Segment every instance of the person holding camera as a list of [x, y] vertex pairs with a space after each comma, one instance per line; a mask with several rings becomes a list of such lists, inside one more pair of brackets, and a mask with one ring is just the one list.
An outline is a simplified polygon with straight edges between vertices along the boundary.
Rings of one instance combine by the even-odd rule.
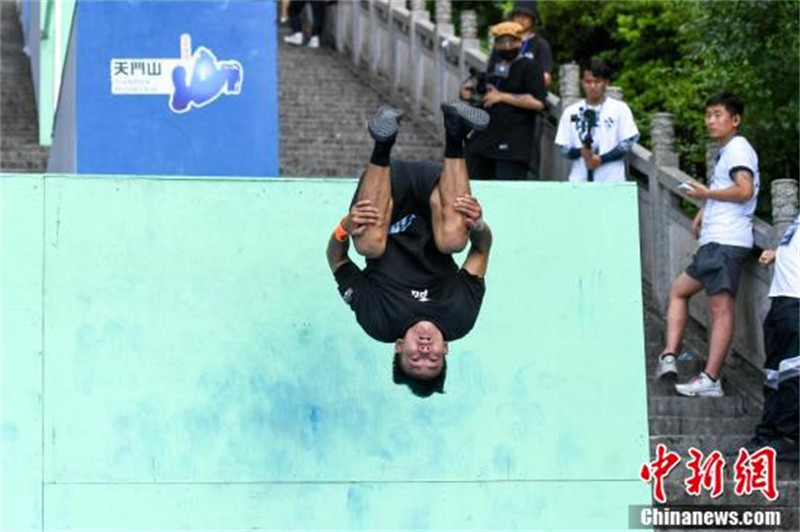
[[494, 46], [486, 73], [475, 73], [461, 88], [461, 98], [488, 111], [490, 118], [489, 128], [474, 134], [467, 142], [467, 161], [470, 177], [476, 179], [525, 180], [530, 160], [536, 114], [545, 109], [547, 93], [541, 68], [534, 60], [519, 55], [522, 39], [522, 27], [514, 22], [503, 22], [492, 27]]
[[555, 143], [564, 157], [574, 161], [569, 176], [570, 181], [625, 182], [625, 169], [624, 158], [639, 138], [639, 132], [630, 109], [624, 102], [605, 96], [610, 79], [610, 69], [603, 61], [593, 58], [583, 72], [581, 82], [586, 97], [565, 109], [560, 118]]

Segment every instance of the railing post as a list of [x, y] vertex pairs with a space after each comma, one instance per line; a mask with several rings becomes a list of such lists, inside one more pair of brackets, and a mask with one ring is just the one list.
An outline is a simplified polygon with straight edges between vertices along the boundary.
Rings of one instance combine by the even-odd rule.
[[774, 233], [774, 247], [777, 247], [778, 242], [788, 226], [796, 217], [798, 213], [798, 181], [793, 179], [776, 179], [771, 182], [772, 210]]
[[619, 101], [623, 101], [623, 91], [622, 87], [616, 86], [608, 86], [606, 90], [606, 95], [609, 97]]
[[562, 110], [580, 100], [580, 68], [575, 62], [561, 65], [559, 74], [560, 84], [560, 94], [562, 105]]
[[335, 32], [335, 42], [337, 53], [343, 53], [345, 49], [346, 35], [346, 8], [341, 4], [337, 4], [335, 11], [336, 15]]
[[675, 167], [679, 167], [679, 158], [674, 149], [674, 116], [668, 113], [655, 113], [651, 120], [651, 129], [652, 151], [655, 162], [658, 166]]
[[424, 61], [422, 60], [419, 39], [417, 35], [417, 22], [420, 20], [429, 20], [429, 14], [425, 6], [425, 0], [411, 0], [410, 37], [410, 55], [412, 66], [410, 72], [410, 96], [413, 109], [416, 115], [420, 112], [422, 105], [422, 97], [424, 78]]
[[377, 21], [377, 15], [376, 0], [368, 0], [368, 36], [367, 40], [368, 58], [368, 70], [371, 77], [377, 76], [378, 65], [381, 51], [380, 33]]
[[651, 136], [653, 140], [653, 151], [650, 168], [648, 172], [648, 191], [651, 213], [652, 224], [651, 273], [652, 293], [660, 309], [665, 309], [672, 280], [672, 246], [670, 240], [670, 221], [669, 212], [677, 200], [672, 198], [671, 192], [662, 186], [658, 177], [660, 166], [677, 166], [678, 158], [673, 149], [674, 139], [674, 129], [672, 116], [666, 113], [658, 113], [652, 117], [650, 128]]
[[359, 68], [363, 44], [363, 38], [361, 25], [360, 21], [361, 17], [361, 0], [354, 0], [351, 5], [352, 13], [352, 59], [354, 67]]
[[470, 49], [474, 49], [479, 46], [477, 16], [475, 10], [463, 10], [460, 15], [461, 45], [459, 61], [459, 71], [460, 81], [462, 82], [466, 79], [468, 74], [465, 62], [465, 52]]
[[454, 27], [451, 20], [451, 0], [436, 0], [436, 27], [434, 48], [434, 66], [435, 70], [434, 97], [434, 101], [435, 105], [444, 100], [444, 89], [446, 70], [446, 46], [448, 42], [448, 37], [454, 35]]

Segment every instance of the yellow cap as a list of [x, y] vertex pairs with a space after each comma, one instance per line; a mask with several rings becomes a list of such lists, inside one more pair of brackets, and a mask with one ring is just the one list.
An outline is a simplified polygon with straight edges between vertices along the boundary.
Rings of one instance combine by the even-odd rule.
[[495, 25], [491, 27], [491, 34], [496, 38], [503, 36], [512, 36], [516, 38], [521, 39], [523, 36], [524, 31], [521, 25], [515, 22], [507, 21]]

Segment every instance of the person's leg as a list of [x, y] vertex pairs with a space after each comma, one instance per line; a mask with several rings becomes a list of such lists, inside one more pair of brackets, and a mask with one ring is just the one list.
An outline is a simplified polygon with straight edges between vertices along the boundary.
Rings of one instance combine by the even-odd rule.
[[681, 344], [684, 330], [688, 320], [688, 307], [690, 298], [702, 289], [702, 284], [697, 280], [688, 275], [686, 272], [682, 272], [673, 283], [670, 292], [666, 319], [667, 323], [666, 340], [666, 344], [661, 354], [671, 353], [676, 354]]
[[763, 324], [764, 349], [766, 356], [764, 367], [765, 372], [764, 399], [764, 410], [761, 422], [756, 429], [756, 437], [763, 441], [785, 438], [798, 442], [798, 425], [800, 421], [800, 403], [798, 403], [798, 376], [792, 376], [788, 367], [795, 367], [798, 357], [798, 303], [796, 299], [778, 298], [772, 300], [769, 312]]
[[467, 160], [467, 166], [468, 174], [471, 180], [489, 180], [494, 174], [494, 161], [481, 155], [476, 155], [468, 154]]
[[533, 140], [531, 148], [531, 155], [526, 176], [526, 179], [531, 180], [539, 180], [539, 172], [541, 156], [541, 140], [543, 128], [543, 122], [544, 118], [541, 113], [536, 113], [534, 119]]
[[734, 297], [728, 292], [721, 292], [708, 297], [711, 317], [711, 331], [709, 345], [709, 356], [704, 372], [713, 379], [717, 380], [723, 364], [733, 339], [734, 327]]
[[307, 0], [291, 0], [289, 6], [289, 16], [290, 26], [293, 33], [302, 32], [302, 21], [301, 14], [306, 4]]
[[368, 200], [378, 209], [381, 218], [379, 224], [368, 226], [363, 234], [353, 237], [353, 244], [358, 253], [368, 258], [378, 258], [384, 253], [388, 236], [388, 228], [390, 223], [393, 204], [390, 171], [390, 153], [396, 138], [398, 127], [397, 119], [402, 116], [402, 112], [389, 106], [381, 106], [376, 113], [369, 119], [368, 130], [374, 141], [373, 153], [364, 173], [361, 177], [354, 202]]
[[516, 161], [495, 161], [495, 179], [501, 180], [518, 181], [525, 180], [527, 176], [529, 169], [528, 165], [524, 163]]
[[470, 184], [464, 152], [464, 142], [471, 129], [486, 129], [489, 118], [486, 111], [472, 107], [462, 102], [442, 104], [445, 128], [446, 141], [442, 173], [438, 184], [432, 191], [430, 201], [433, 233], [437, 248], [441, 253], [448, 254], [457, 253], [466, 247], [469, 232], [463, 216], [455, 210], [455, 201], [458, 197], [471, 194]]
[[326, 5], [326, 1], [312, 1], [311, 4], [313, 16], [312, 36], [321, 37], [323, 31], [325, 18]]
[[280, 0], [280, 19], [281, 23], [285, 23], [289, 18], [289, 8], [290, 0]]

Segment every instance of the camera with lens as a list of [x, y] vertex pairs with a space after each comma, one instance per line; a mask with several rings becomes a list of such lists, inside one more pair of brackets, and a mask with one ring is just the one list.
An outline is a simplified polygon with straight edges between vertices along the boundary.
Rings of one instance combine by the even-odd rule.
[[598, 119], [596, 110], [587, 107], [581, 107], [577, 114], [573, 114], [570, 118], [571, 121], [575, 123], [581, 141], [584, 146], [591, 149], [593, 144], [592, 129], [597, 126]]
[[488, 90], [488, 84], [498, 86], [509, 77], [511, 62], [505, 61], [498, 61], [490, 66], [490, 71], [480, 71], [471, 66], [469, 70], [470, 77], [468, 79], [474, 80], [474, 88], [472, 96], [468, 102], [471, 106], [482, 108], [482, 101]]

